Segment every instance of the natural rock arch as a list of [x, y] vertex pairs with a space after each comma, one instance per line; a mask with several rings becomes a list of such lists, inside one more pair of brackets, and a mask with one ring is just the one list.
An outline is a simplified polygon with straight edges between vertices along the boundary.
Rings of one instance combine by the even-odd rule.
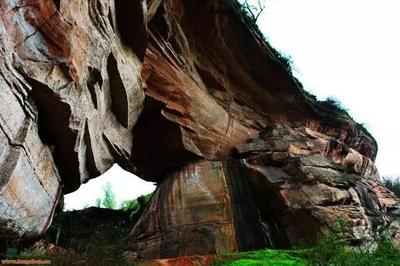
[[[393, 220], [390, 211], [398, 207], [398, 199], [380, 185], [379, 176], [373, 163], [378, 149], [375, 140], [346, 114], [327, 108], [306, 94], [264, 41], [248, 24], [233, 0], [216, 1], [160, 0], [127, 2], [118, 0], [29, 1], [23, 5], [17, 1], [6, 0], [1, 2], [0, 48], [0, 120], [1, 132], [0, 168], [3, 174], [0, 185], [0, 220], [14, 226], [19, 233], [36, 236], [47, 230], [60, 195], [77, 189], [81, 183], [104, 172], [116, 162], [129, 171], [160, 184], [156, 195], [129, 237], [129, 248], [139, 251], [141, 257], [161, 257], [252, 249], [270, 245], [293, 245], [302, 240], [302, 235], [294, 234], [295, 216], [299, 213], [313, 221], [307, 232], [326, 232], [335, 220], [341, 217], [350, 220], [353, 239], [362, 241], [373, 237], [374, 229]], [[264, 202], [272, 199], [280, 206], [281, 212], [265, 207]], [[204, 243], [201, 247], [188, 242], [188, 237]], [[263, 185], [273, 197], [263, 194]], [[277, 232], [283, 235], [282, 239], [276, 237]]]

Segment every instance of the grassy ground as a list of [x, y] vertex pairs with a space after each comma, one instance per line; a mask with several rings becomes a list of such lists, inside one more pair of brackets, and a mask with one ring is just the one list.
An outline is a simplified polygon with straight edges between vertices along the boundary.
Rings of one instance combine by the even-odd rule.
[[383, 266], [400, 266], [400, 250], [388, 241], [381, 241], [375, 250], [370, 252], [351, 249], [340, 239], [334, 237], [330, 237], [320, 241], [320, 243], [314, 247], [309, 249], [287, 250], [265, 250], [232, 254], [222, 256], [214, 260], [212, 266], [271, 266], [290, 266], [294, 265], [305, 266]]
[[299, 251], [275, 250], [267, 249], [264, 250], [248, 252], [232, 254], [228, 254], [214, 260], [212, 264], [214, 266], [265, 266], [302, 266], [306, 265], [306, 261], [298, 255], [303, 251]]
[[[196, 265], [229, 266], [344, 266], [400, 266], [400, 249], [383, 236], [373, 251], [363, 251], [349, 248], [346, 233], [349, 226], [343, 221], [338, 221], [337, 232], [321, 238], [319, 242], [310, 248], [302, 248], [290, 250], [275, 250], [271, 249], [229, 254], [204, 256], [182, 257], [159, 261], [137, 261], [137, 257], [134, 252], [124, 253], [126, 246], [124, 239], [129, 233], [135, 220], [132, 220], [132, 213], [136, 214], [140, 210], [146, 205], [145, 197], [134, 204], [136, 207], [123, 210], [113, 210], [98, 208], [90, 208], [80, 211], [60, 213], [56, 216], [48, 233], [44, 236], [43, 240], [28, 248], [20, 245], [4, 247], [5, 253], [0, 252], [0, 258], [17, 259], [40, 259], [51, 260], [53, 265], [133, 265], [137, 262], [141, 265], [181, 265], [185, 266]], [[136, 205], [141, 205], [138, 209]]]
[[329, 239], [310, 249], [284, 250], [276, 250], [268, 249], [256, 251], [228, 254], [216, 256], [204, 256], [182, 257], [169, 260], [141, 262], [127, 261], [122, 254], [123, 246], [118, 246], [118, 243], [111, 243], [97, 244], [84, 252], [77, 252], [71, 249], [61, 249], [57, 247], [35, 247], [20, 251], [10, 249], [7, 258], [29, 259], [33, 258], [51, 260], [53, 265], [137, 265], [177, 265], [182, 265], [186, 266], [193, 265], [230, 266], [367, 266], [400, 266], [400, 250], [388, 242], [382, 241], [374, 252], [362, 252], [353, 250], [339, 242]]

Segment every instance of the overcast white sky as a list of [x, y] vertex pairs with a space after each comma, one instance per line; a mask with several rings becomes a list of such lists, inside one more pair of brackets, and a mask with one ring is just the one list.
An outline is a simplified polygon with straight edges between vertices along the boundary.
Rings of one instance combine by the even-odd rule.
[[[364, 123], [379, 143], [377, 165], [382, 176], [400, 176], [400, 158], [397, 153], [400, 149], [400, 142], [396, 140], [400, 135], [400, 105], [399, 101], [400, 79], [400, 0], [267, 0], [267, 7], [259, 19], [259, 26], [274, 47], [292, 57], [296, 70], [296, 74], [306, 89], [322, 100], [331, 95], [341, 101], [356, 121]], [[117, 196], [117, 201], [132, 199], [152, 191], [155, 186], [123, 171], [118, 167], [113, 167], [109, 172], [83, 186], [76, 192], [66, 196], [66, 209], [78, 209], [88, 206], [94, 205], [96, 198], [102, 197], [102, 188], [107, 182], [111, 183]]]
[[95, 206], [96, 198], [103, 198], [104, 194], [103, 189], [109, 182], [115, 194], [118, 207], [122, 201], [131, 200], [143, 195], [149, 194], [155, 190], [155, 186], [152, 182], [147, 182], [132, 174], [125, 171], [117, 165], [114, 165], [113, 167], [100, 177], [91, 180], [87, 183], [82, 185], [78, 190], [65, 196], [64, 201], [65, 204], [64, 209], [69, 210], [86, 208], [90, 206]]
[[291, 56], [294, 62], [298, 77], [302, 82], [305, 88], [322, 99], [328, 96], [333, 96], [341, 101], [356, 121], [364, 123], [378, 142], [379, 148], [377, 163], [381, 176], [400, 176], [400, 158], [397, 153], [400, 149], [400, 142], [396, 140], [400, 135], [400, 105], [399, 101], [400, 89], [400, 0], [267, 0], [267, 7], [259, 19], [259, 25], [273, 46]]

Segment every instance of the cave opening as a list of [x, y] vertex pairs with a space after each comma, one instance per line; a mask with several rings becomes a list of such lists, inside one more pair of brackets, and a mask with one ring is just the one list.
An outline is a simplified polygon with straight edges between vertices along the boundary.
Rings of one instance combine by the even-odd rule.
[[[110, 169], [100, 176], [90, 180], [86, 183], [81, 185], [79, 189], [74, 192], [64, 195], [64, 205], [63, 207], [64, 211], [81, 210], [90, 207], [99, 207], [97, 200], [100, 199], [104, 199], [106, 187], [114, 196], [115, 206], [111, 209], [120, 209], [125, 202], [139, 197], [143, 195], [147, 195], [153, 193], [157, 186], [152, 182], [146, 181], [136, 175], [126, 171], [117, 164], [115, 164]], [[100, 203], [100, 207], [109, 208], [113, 206], [105, 206]]]
[[47, 232], [43, 238], [46, 243], [51, 243], [58, 247], [80, 254], [115, 251], [119, 248], [123, 241], [129, 234], [150, 200], [156, 188], [156, 184], [144, 180], [137, 176], [122, 169], [119, 165], [116, 164], [100, 176], [86, 183], [81, 185], [79, 189], [74, 192], [65, 195], [61, 201], [59, 207]]

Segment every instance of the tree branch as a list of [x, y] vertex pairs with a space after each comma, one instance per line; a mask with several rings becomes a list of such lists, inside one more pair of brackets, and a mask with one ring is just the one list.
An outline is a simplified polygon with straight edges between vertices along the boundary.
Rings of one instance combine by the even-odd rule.
[[253, 22], [257, 22], [258, 19], [261, 14], [265, 8], [266, 7], [265, 0], [258, 0], [257, 2], [257, 6], [253, 5], [250, 5], [247, 0], [243, 2], [243, 6], [244, 8], [251, 18], [251, 19]]

